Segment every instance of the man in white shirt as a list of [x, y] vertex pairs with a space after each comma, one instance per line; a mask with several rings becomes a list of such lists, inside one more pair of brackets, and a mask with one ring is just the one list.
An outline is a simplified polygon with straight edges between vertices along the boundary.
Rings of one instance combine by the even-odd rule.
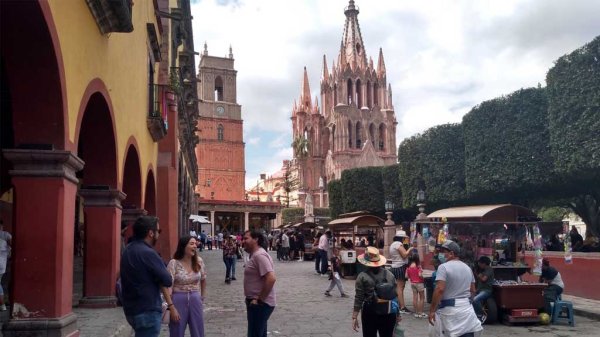
[[[3, 224], [2, 220], [0, 220], [0, 283], [4, 274], [6, 271], [7, 262], [10, 254], [12, 241], [12, 237], [10, 233], [4, 231]], [[0, 311], [7, 311], [6, 306], [4, 303], [4, 293], [2, 285], [0, 284]]]
[[332, 231], [328, 230], [320, 237], [318, 245], [318, 256], [321, 260], [320, 267], [321, 267], [320, 274], [323, 276], [327, 276], [328, 262], [328, 255], [330, 246], [329, 241], [332, 237]]
[[281, 239], [282, 249], [282, 258], [284, 261], [288, 261], [289, 259], [290, 245], [289, 236], [284, 232], [282, 235]]

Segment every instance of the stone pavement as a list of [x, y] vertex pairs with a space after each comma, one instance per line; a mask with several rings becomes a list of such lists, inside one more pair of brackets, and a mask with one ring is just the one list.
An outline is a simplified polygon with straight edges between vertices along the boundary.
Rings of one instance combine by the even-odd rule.
[[[351, 317], [354, 289], [354, 280], [343, 280], [344, 287], [351, 298], [341, 298], [337, 289], [332, 290], [333, 297], [324, 297], [323, 292], [330, 282], [326, 278], [314, 275], [314, 262], [281, 262], [275, 261], [277, 299], [278, 304], [269, 322], [269, 337], [330, 337], [363, 336], [351, 330]], [[236, 276], [238, 280], [229, 285], [224, 283], [224, 265], [221, 258], [221, 251], [213, 250], [200, 253], [205, 261], [208, 274], [205, 310], [205, 329], [207, 337], [245, 336], [246, 328], [246, 313], [243, 301], [243, 269], [241, 260], [237, 264]], [[507, 326], [500, 324], [485, 326], [485, 336], [520, 336], [535, 337], [568, 336], [588, 337], [597, 336], [598, 322], [582, 316], [576, 316], [576, 327], [562, 326]], [[78, 316], [82, 337], [131, 336], [131, 331], [124, 319], [121, 308], [113, 309], [75, 309]], [[427, 336], [428, 324], [426, 319], [418, 319], [405, 314], [402, 323], [406, 336]], [[411, 309], [412, 295], [407, 288], [405, 296]], [[160, 336], [168, 336], [166, 325]], [[592, 301], [596, 308], [600, 307], [600, 301]], [[574, 306], [580, 306], [576, 301]]]

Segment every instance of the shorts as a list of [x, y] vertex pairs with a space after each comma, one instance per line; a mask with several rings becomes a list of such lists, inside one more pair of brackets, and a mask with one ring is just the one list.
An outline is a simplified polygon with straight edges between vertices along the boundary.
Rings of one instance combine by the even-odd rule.
[[397, 268], [390, 268], [390, 270], [394, 276], [396, 280], [406, 281], [407, 280], [405, 277], [405, 273], [408, 266], [407, 264]]
[[421, 292], [424, 291], [424, 283], [411, 283], [411, 287], [413, 291]]

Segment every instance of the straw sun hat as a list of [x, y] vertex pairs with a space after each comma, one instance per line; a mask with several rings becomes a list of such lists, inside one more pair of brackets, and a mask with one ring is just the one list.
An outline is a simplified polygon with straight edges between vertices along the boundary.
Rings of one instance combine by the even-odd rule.
[[357, 258], [360, 263], [368, 267], [378, 267], [382, 266], [386, 264], [386, 258], [379, 254], [379, 249], [370, 246], [366, 248], [365, 253], [358, 256]]

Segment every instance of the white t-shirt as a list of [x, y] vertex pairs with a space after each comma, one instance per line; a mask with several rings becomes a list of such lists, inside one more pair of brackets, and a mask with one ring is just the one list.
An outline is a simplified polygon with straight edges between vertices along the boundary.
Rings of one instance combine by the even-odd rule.
[[9, 233], [5, 231], [0, 231], [0, 252], [7, 252], [11, 249], [10, 248], [7, 242], [12, 240], [12, 235]]
[[196, 231], [192, 230], [190, 232], [190, 236], [193, 236], [191, 237], [197, 238], [197, 234]]
[[218, 233], [217, 237], [218, 241], [223, 241], [223, 235], [222, 233]]
[[399, 247], [402, 246], [402, 242], [398, 241], [394, 241], [390, 246], [389, 250], [391, 265], [392, 268], [399, 268], [403, 266], [408, 263], [407, 259], [402, 258], [402, 257], [399, 251]]
[[442, 298], [443, 299], [470, 298], [470, 289], [471, 283], [475, 283], [473, 272], [466, 264], [459, 260], [452, 260], [444, 263], [439, 266], [436, 275], [436, 281], [445, 281], [446, 283], [444, 292]]
[[556, 285], [560, 287], [564, 290], [564, 283], [562, 280], [562, 278], [560, 272], [558, 272], [554, 279], [552, 279], [549, 283], [549, 284], [554, 285]]
[[326, 234], [324, 234], [320, 237], [318, 245], [318, 249], [321, 249], [327, 251], [329, 248], [329, 242], [328, 238]]
[[282, 247], [287, 248], [289, 248], [290, 247], [289, 238], [286, 234], [283, 234], [281, 240]]

